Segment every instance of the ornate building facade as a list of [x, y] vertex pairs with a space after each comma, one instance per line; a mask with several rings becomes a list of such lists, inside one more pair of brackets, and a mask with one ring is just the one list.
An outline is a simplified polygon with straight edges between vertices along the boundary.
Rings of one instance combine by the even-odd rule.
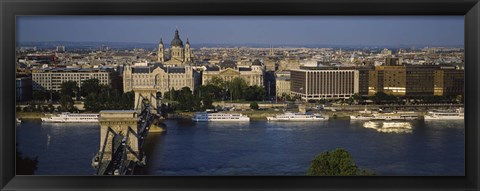
[[200, 84], [201, 76], [191, 65], [193, 58], [192, 50], [188, 38], [185, 46], [179, 35], [178, 29], [177, 29], [173, 38], [169, 52], [169, 55], [166, 55], [165, 47], [161, 38], [158, 45], [157, 59], [157, 63], [138, 63], [133, 65], [128, 65], [124, 66], [123, 75], [123, 87], [125, 93], [136, 89], [154, 89], [163, 94], [171, 89], [178, 90], [187, 87], [193, 91], [196, 86]]
[[180, 67], [168, 66], [158, 63], [154, 64], [149, 66], [124, 66], [123, 77], [124, 92], [128, 92], [134, 89], [144, 88], [147, 89], [152, 87], [163, 94], [171, 89], [178, 90], [184, 87], [188, 87], [193, 91], [196, 85], [195, 78], [199, 78], [199, 74], [188, 65]]
[[217, 77], [221, 78], [225, 81], [230, 81], [237, 77], [244, 79], [246, 83], [250, 86], [256, 85], [262, 87], [264, 86], [263, 78], [264, 72], [263, 66], [258, 64], [254, 64], [250, 66], [237, 66], [236, 62], [229, 60], [221, 62], [217, 65], [213, 66], [209, 66], [203, 71], [202, 80], [202, 84], [207, 84], [212, 78]]

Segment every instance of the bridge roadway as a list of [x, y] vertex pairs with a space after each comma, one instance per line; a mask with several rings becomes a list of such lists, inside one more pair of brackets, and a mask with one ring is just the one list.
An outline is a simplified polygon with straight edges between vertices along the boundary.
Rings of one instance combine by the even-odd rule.
[[[97, 169], [97, 175], [126, 175], [133, 174], [135, 167], [145, 165], [146, 158], [142, 148], [146, 142], [146, 138], [149, 132], [150, 127], [155, 119], [160, 115], [152, 114], [150, 104], [144, 104], [141, 112], [138, 116], [139, 121], [137, 125], [137, 132], [128, 126], [128, 132], [124, 135], [108, 127], [107, 133], [105, 137], [103, 146], [98, 153], [92, 160], [92, 166]], [[138, 141], [138, 150], [136, 151], [132, 149], [129, 141], [131, 136], [135, 136]], [[107, 144], [108, 138], [112, 135], [111, 142], [112, 150], [111, 157], [106, 157], [106, 147], [110, 144]], [[133, 160], [127, 155], [132, 155], [134, 156]]]

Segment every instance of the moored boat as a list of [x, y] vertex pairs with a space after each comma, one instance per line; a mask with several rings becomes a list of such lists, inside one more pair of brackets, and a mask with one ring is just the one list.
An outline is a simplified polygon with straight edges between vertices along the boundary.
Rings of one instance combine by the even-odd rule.
[[350, 118], [352, 120], [371, 120], [375, 117], [372, 115], [351, 115]]
[[267, 117], [267, 120], [270, 121], [318, 121], [327, 120], [330, 118], [327, 116], [323, 116], [319, 114], [315, 114], [311, 113], [312, 114], [304, 113], [283, 113], [285, 114], [280, 114], [273, 117]]
[[459, 108], [454, 111], [431, 111], [424, 115], [424, 119], [427, 120], [463, 120], [464, 118], [464, 112], [463, 108]]
[[98, 122], [98, 120], [99, 114], [75, 114], [73, 113], [66, 112], [53, 116], [46, 118], [41, 118], [42, 122], [46, 122], [63, 123], [83, 123], [94, 122]]
[[393, 112], [391, 113], [381, 113], [373, 114], [373, 116], [372, 120], [414, 120], [419, 118], [419, 116], [414, 112]]
[[200, 112], [196, 112], [194, 116], [192, 117], [192, 121], [197, 122], [246, 122], [251, 121], [249, 117], [239, 113], [214, 113]]

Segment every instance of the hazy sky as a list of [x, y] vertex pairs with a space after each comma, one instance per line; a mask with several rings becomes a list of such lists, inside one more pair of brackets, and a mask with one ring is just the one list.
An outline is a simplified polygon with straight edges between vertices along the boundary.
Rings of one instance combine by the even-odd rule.
[[338, 45], [407, 45], [412, 44], [435, 45], [464, 45], [464, 16], [458, 16], [18, 16], [17, 21], [17, 41], [21, 42], [32, 41], [36, 42], [43, 41], [88, 41], [157, 43], [161, 36], [166, 45], [170, 45], [176, 26], [179, 30], [181, 38], [185, 42], [188, 35], [192, 44], [197, 43], [240, 44], [244, 43], [308, 45], [313, 44]]

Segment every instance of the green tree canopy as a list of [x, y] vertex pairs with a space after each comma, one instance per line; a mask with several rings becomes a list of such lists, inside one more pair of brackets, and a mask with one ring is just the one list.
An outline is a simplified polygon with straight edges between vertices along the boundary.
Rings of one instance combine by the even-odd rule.
[[82, 82], [81, 89], [81, 96], [85, 97], [89, 95], [91, 93], [98, 93], [99, 89], [100, 89], [99, 80], [94, 78], [95, 79], [89, 79]]
[[398, 103], [399, 101], [399, 99], [395, 96], [391, 94], [390, 95], [383, 92], [378, 92], [373, 96], [371, 97], [372, 101], [376, 104], [393, 103]]
[[36, 157], [33, 159], [30, 158], [22, 155], [22, 153], [17, 150], [16, 153], [16, 174], [19, 175], [33, 175], [35, 171], [36, 170], [37, 170], [38, 161], [38, 157]]
[[61, 85], [61, 94], [72, 97], [75, 97], [77, 92], [78, 92], [79, 88], [78, 87], [77, 82], [73, 81], [66, 81], [68, 82], [63, 82]]
[[69, 96], [67, 95], [63, 95], [63, 93], [60, 99], [61, 112], [62, 111], [67, 111], [71, 112], [75, 110], [74, 104], [74, 100]]
[[338, 148], [332, 151], [326, 151], [315, 157], [312, 162], [308, 170], [307, 175], [314, 176], [359, 176], [374, 175], [374, 173], [368, 170], [361, 169], [355, 164], [353, 159], [349, 152], [342, 148]]
[[259, 86], [256, 85], [252, 86], [248, 86], [245, 91], [244, 96], [245, 100], [250, 101], [262, 101], [265, 97], [266, 92], [264, 88], [263, 88]]
[[246, 89], [248, 86], [246, 82], [243, 78], [237, 77], [228, 83], [228, 90], [230, 93], [231, 99], [236, 100], [244, 98], [244, 93], [246, 90]]
[[254, 110], [258, 110], [259, 108], [259, 106], [257, 102], [253, 102], [250, 104], [250, 108]]
[[38, 101], [44, 101], [49, 99], [50, 97], [50, 93], [45, 90], [33, 90], [32, 93], [32, 99]]
[[224, 87], [226, 86], [226, 82], [221, 78], [217, 76], [212, 77], [209, 81], [208, 79], [207, 84], [210, 84], [214, 86], [220, 87]]

